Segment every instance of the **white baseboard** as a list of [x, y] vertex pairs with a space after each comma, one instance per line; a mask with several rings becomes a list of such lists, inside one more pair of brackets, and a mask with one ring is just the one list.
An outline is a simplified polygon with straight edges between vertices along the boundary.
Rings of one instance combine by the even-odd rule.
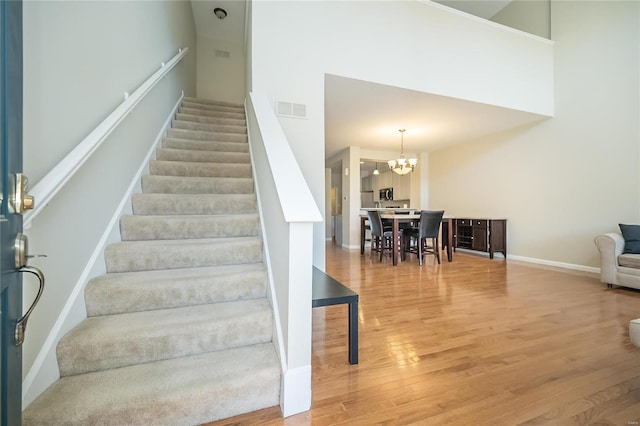
[[60, 377], [56, 357], [56, 345], [63, 335], [87, 317], [83, 294], [86, 283], [92, 278], [106, 272], [104, 262], [104, 249], [111, 242], [119, 241], [120, 236], [118, 224], [121, 216], [131, 212], [131, 194], [141, 191], [141, 176], [148, 171], [148, 164], [171, 124], [173, 118], [184, 96], [183, 92], [162, 127], [120, 202], [114, 214], [92, 253], [86, 266], [76, 282], [72, 291], [30, 369], [23, 380], [22, 391], [22, 399], [23, 409], [27, 406], [48, 387]]
[[[540, 265], [549, 266], [559, 268], [584, 272], [596, 274], [600, 275], [600, 268], [554, 261], [509, 254], [505, 259]], [[488, 258], [490, 256], [488, 252], [483, 252], [458, 248], [455, 251]], [[495, 258], [499, 259], [503, 259], [505, 258], [502, 253], [494, 253]], [[454, 254], [454, 260], [455, 258], [455, 252]]]
[[555, 267], [578, 271], [591, 273], [596, 274], [600, 274], [600, 268], [586, 266], [553, 261], [547, 260], [514, 255], [508, 255], [507, 259], [542, 265]]
[[287, 371], [283, 374], [281, 392], [281, 409], [284, 417], [288, 417], [300, 413], [310, 410], [311, 404], [311, 365], [300, 367]]

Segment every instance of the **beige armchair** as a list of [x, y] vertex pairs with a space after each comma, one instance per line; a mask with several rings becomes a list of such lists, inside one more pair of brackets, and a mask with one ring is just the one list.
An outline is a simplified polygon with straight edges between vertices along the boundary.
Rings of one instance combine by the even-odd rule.
[[[623, 254], [625, 241], [622, 235], [617, 233], [610, 233], [601, 235], [595, 237], [595, 243], [600, 253], [601, 261], [601, 281], [609, 286], [616, 285], [640, 289], [640, 254]], [[640, 318], [630, 320], [629, 327], [629, 335], [631, 343], [640, 348]]]
[[600, 235], [595, 238], [595, 243], [600, 253], [601, 262], [600, 265], [601, 270], [600, 275], [601, 282], [605, 283], [609, 286], [616, 285], [633, 288], [640, 289], [640, 254], [623, 254], [625, 241], [622, 235], [618, 233], [609, 233]]

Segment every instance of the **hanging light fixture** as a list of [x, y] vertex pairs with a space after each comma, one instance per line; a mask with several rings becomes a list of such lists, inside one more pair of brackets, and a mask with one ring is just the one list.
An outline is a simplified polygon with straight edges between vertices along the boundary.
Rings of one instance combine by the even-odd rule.
[[380, 173], [378, 169], [378, 165], [376, 161], [376, 167], [372, 174], [375, 175], [379, 175]]
[[390, 169], [394, 172], [401, 175], [407, 174], [413, 171], [417, 163], [417, 159], [411, 158], [407, 160], [404, 151], [403, 136], [406, 129], [398, 129], [401, 134], [401, 152], [399, 158], [395, 160], [389, 160], [388, 163]]

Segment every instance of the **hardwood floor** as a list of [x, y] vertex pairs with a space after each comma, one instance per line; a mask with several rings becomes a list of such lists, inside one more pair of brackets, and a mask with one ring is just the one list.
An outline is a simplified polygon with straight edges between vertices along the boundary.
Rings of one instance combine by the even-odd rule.
[[365, 256], [327, 244], [327, 273], [360, 294], [360, 359], [358, 365], [348, 365], [347, 305], [313, 309], [312, 388], [312, 406], [309, 412], [283, 419], [277, 407], [217, 422], [212, 425], [261, 424], [275, 425], [396, 424], [512, 425], [525, 424], [583, 425], [587, 424], [636, 425], [640, 423], [640, 350], [631, 345], [628, 336], [628, 321], [640, 316], [640, 291], [621, 288], [608, 289], [592, 276], [468, 254], [455, 253], [453, 263], [434, 264], [430, 256], [421, 268], [414, 257], [394, 268], [389, 258], [380, 263]]

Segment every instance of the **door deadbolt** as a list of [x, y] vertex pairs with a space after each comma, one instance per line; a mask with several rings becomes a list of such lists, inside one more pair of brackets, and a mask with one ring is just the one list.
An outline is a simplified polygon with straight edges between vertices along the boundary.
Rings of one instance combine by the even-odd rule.
[[28, 179], [23, 173], [16, 173], [13, 177], [12, 193], [10, 199], [10, 205], [14, 214], [22, 214], [26, 211], [34, 208], [34, 196], [26, 194], [28, 187]]

